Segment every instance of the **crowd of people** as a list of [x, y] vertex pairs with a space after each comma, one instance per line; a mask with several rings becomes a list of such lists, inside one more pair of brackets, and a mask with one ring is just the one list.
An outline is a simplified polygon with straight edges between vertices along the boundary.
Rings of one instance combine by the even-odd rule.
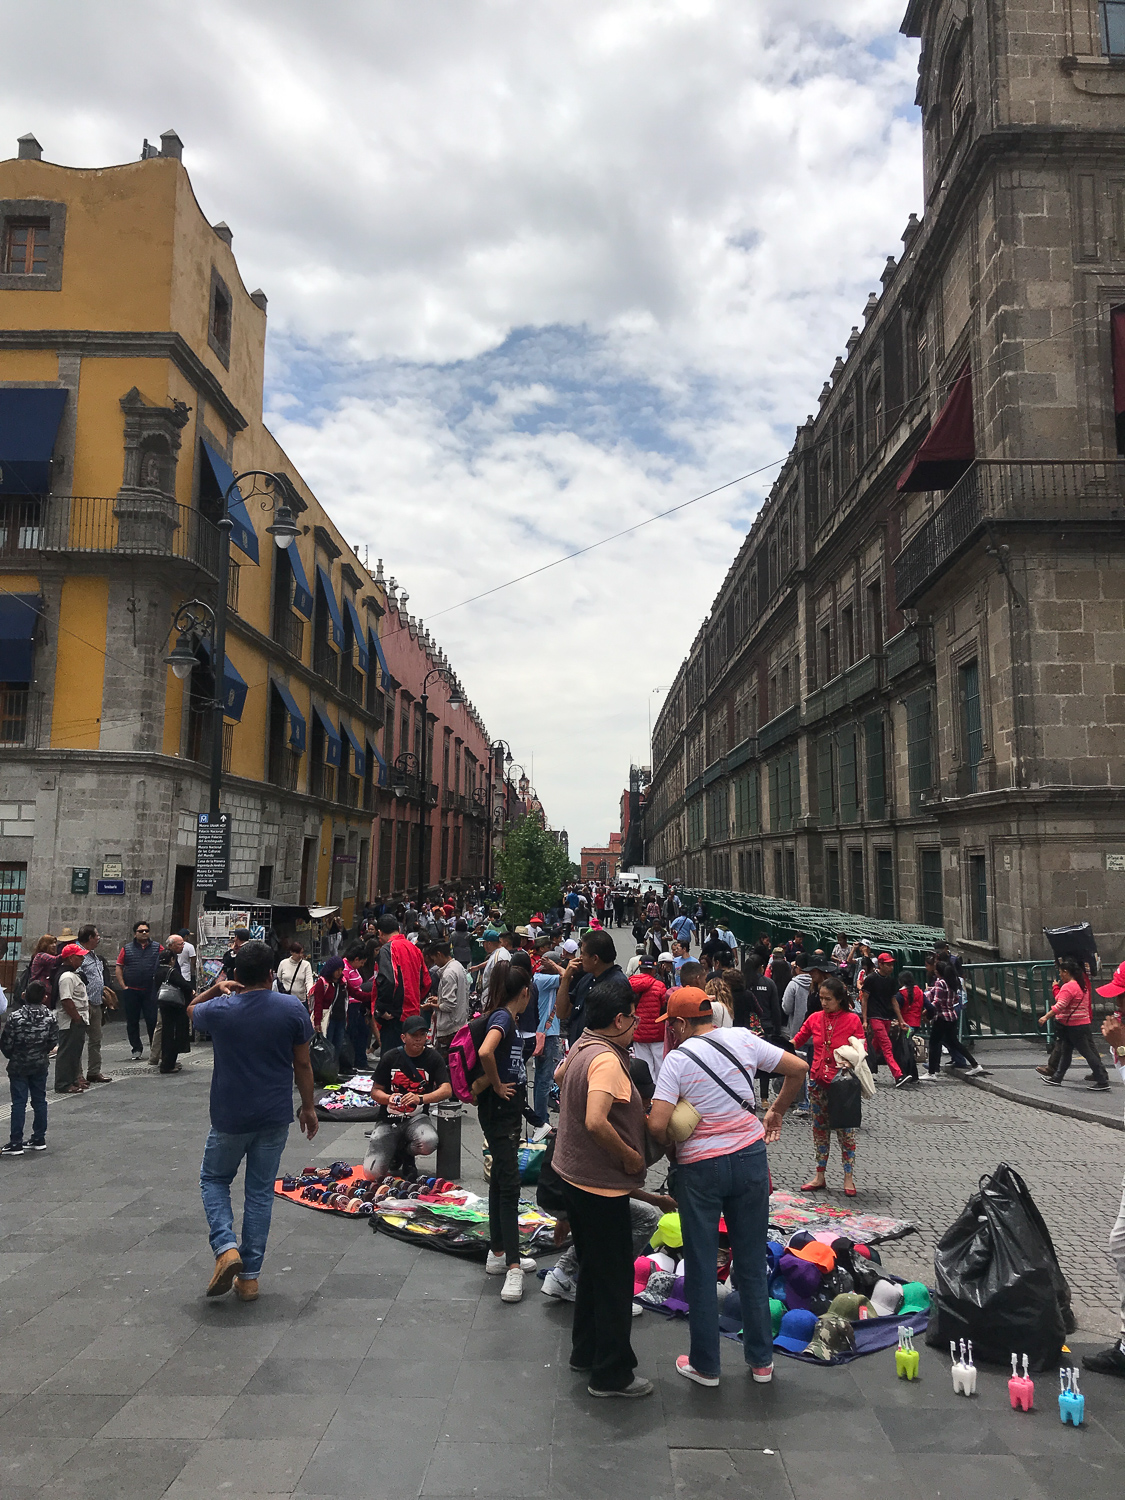
[[[690, 1347], [676, 1362], [680, 1375], [707, 1388], [719, 1383], [719, 1324], [715, 1274], [721, 1225], [742, 1310], [744, 1354], [754, 1382], [773, 1379], [773, 1350], [765, 1251], [771, 1191], [766, 1146], [779, 1138], [789, 1110], [809, 1117], [814, 1161], [802, 1193], [827, 1192], [831, 1137], [837, 1137], [845, 1196], [857, 1196], [855, 1127], [832, 1114], [833, 1082], [850, 1071], [874, 1094], [873, 1072], [885, 1065], [895, 1089], [936, 1081], [945, 1050], [953, 1068], [984, 1073], [958, 1033], [963, 994], [958, 955], [939, 945], [916, 976], [863, 939], [840, 934], [830, 954], [798, 934], [777, 946], [765, 935], [749, 946], [674, 892], [575, 885], [518, 927], [505, 923], [501, 896], [366, 910], [314, 965], [298, 940], [278, 948], [236, 928], [215, 980], [201, 989], [194, 948], [181, 933], [160, 944], [139, 920], [109, 974], [94, 926], [40, 940], [0, 1037], [11, 1082], [11, 1132], [3, 1155], [46, 1149], [48, 1059], [55, 1054], [55, 1092], [73, 1093], [101, 1080], [101, 1011], [121, 1005], [134, 1059], [142, 1058], [141, 1021], [160, 1072], [175, 1072], [193, 1034], [209, 1037], [215, 1059], [200, 1185], [216, 1264], [207, 1293], [256, 1300], [278, 1170], [299, 1092], [298, 1123], [310, 1140], [317, 1134], [312, 1048], [325, 1046], [345, 1074], [369, 1073], [375, 1115], [363, 1167], [368, 1177], [425, 1173], [439, 1141], [431, 1111], [451, 1100], [455, 1075], [463, 1081], [490, 1154], [486, 1274], [502, 1276], [501, 1300], [516, 1303], [535, 1264], [520, 1249], [520, 1150], [525, 1140], [544, 1148], [538, 1196], [572, 1242], [541, 1282], [544, 1296], [575, 1305], [570, 1361], [596, 1397], [644, 1397], [654, 1386], [637, 1372], [629, 1328], [638, 1312], [633, 1268], [663, 1213], [679, 1216]], [[1042, 1071], [1049, 1084], [1064, 1076], [1075, 1049], [1089, 1060], [1094, 1088], [1109, 1083], [1091, 1034], [1091, 982], [1082, 965], [1062, 960], [1052, 1011], [1059, 1043]], [[245, 1206], [240, 1236], [235, 1233], [229, 1187], [245, 1162]], [[1118, 1261], [1125, 1319], [1125, 1198], [1110, 1250]], [[1103, 1029], [1125, 1078], [1125, 1025], [1118, 1016]], [[1125, 1342], [1096, 1357], [1093, 1367], [1125, 1375]], [[632, 929], [635, 952], [622, 969], [611, 927]], [[1125, 964], [1102, 994], [1125, 995]], [[34, 1124], [26, 1147], [23, 1127], [29, 1102]]]

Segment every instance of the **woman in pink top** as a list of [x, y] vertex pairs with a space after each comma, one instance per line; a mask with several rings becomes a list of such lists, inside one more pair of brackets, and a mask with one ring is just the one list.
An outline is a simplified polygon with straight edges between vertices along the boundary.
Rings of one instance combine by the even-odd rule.
[[1054, 1018], [1059, 1035], [1059, 1056], [1055, 1072], [1046, 1076], [1044, 1081], [1049, 1085], [1058, 1086], [1062, 1083], [1076, 1047], [1090, 1065], [1094, 1080], [1088, 1087], [1099, 1092], [1110, 1088], [1107, 1071], [1098, 1053], [1092, 1030], [1092, 1001], [1084, 970], [1076, 959], [1064, 957], [1057, 961], [1063, 982], [1053, 984], [1054, 1004], [1038, 1022], [1045, 1025], [1049, 1016]]
[[[835, 1050], [853, 1039], [863, 1040], [864, 1033], [861, 1021], [850, 1009], [851, 1000], [846, 986], [838, 978], [830, 977], [822, 982], [819, 991], [822, 1010], [810, 1014], [792, 1040], [796, 1049], [811, 1040], [814, 1049], [809, 1082], [809, 1109], [816, 1155], [816, 1170], [813, 1178], [802, 1186], [801, 1192], [825, 1191], [830, 1131], [828, 1112], [828, 1087], [839, 1071], [834, 1055]], [[841, 1150], [845, 1195], [855, 1197], [854, 1170], [856, 1146], [855, 1130], [836, 1131]]]

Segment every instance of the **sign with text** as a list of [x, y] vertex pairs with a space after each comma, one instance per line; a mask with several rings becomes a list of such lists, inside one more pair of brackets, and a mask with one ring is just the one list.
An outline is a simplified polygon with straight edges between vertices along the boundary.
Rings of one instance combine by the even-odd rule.
[[107, 880], [118, 880], [123, 878], [123, 859], [119, 856], [107, 856], [103, 858], [102, 879]]
[[125, 881], [110, 879], [106, 880], [100, 879], [96, 882], [96, 894], [100, 896], [123, 896], [125, 892]]
[[78, 895], [87, 895], [90, 890], [90, 879], [91, 871], [89, 867], [72, 867], [71, 880], [71, 894]]
[[203, 891], [225, 890], [230, 886], [230, 823], [228, 814], [221, 813], [213, 820], [208, 813], [200, 813], [198, 817], [194, 885], [196, 890]]

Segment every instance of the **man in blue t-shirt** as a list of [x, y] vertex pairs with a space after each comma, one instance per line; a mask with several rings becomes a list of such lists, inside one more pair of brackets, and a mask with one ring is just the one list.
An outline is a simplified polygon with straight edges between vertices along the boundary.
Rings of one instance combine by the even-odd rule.
[[693, 935], [695, 931], [695, 925], [690, 916], [685, 913], [676, 917], [671, 924], [671, 928], [677, 939], [686, 946], [689, 952]]
[[[307, 1010], [297, 998], [273, 990], [273, 955], [266, 942], [248, 941], [240, 947], [234, 961], [234, 980], [222, 978], [187, 1009], [196, 1027], [209, 1033], [213, 1043], [213, 1071], [210, 1096], [210, 1126], [199, 1178], [216, 1264], [206, 1295], [219, 1296], [234, 1288], [240, 1300], [249, 1302], [258, 1298], [258, 1280], [270, 1227], [276, 1177], [292, 1120], [294, 1080], [300, 1092], [299, 1123], [310, 1142], [318, 1130], [308, 1045], [314, 1033]], [[244, 1157], [246, 1162], [241, 1246], [234, 1233], [230, 1186]]]

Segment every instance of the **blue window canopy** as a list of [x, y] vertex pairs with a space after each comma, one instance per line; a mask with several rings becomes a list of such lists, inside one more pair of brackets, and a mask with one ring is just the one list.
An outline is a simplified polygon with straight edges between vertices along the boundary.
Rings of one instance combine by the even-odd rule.
[[39, 595], [0, 592], [0, 680], [12, 684], [30, 683], [32, 679], [32, 661], [33, 643], [41, 602]]
[[334, 767], [340, 767], [342, 759], [342, 741], [339, 731], [333, 724], [326, 710], [314, 704], [314, 712], [322, 727], [326, 738], [325, 763]]
[[51, 460], [68, 391], [57, 388], [8, 388], [0, 390], [0, 495], [48, 495], [51, 485]]
[[286, 549], [277, 549], [279, 561], [282, 555], [288, 558], [292, 573], [293, 583], [293, 608], [311, 621], [313, 610], [313, 594], [295, 543]]
[[329, 575], [322, 565], [317, 565], [317, 572], [325, 597], [330, 620], [330, 635], [332, 644], [342, 651], [344, 639], [344, 631], [342, 618]]
[[379, 750], [369, 739], [366, 743], [378, 767], [377, 784], [381, 787], [386, 787], [388, 783], [388, 770], [386, 762]]
[[369, 629], [369, 635], [382, 675], [382, 685], [385, 691], [387, 679], [391, 677], [381, 643], [378, 636], [373, 629]]
[[351, 599], [345, 599], [346, 606], [352, 626], [353, 634], [353, 650], [355, 659], [354, 664], [365, 674], [369, 672], [369, 656], [365, 643], [365, 633], [354, 603]]
[[[236, 486], [229, 496], [227, 511], [233, 524], [230, 541], [256, 565], [259, 561], [258, 541], [244, 499]], [[233, 472], [222, 456], [211, 444], [203, 440], [205, 457], [221, 495], [225, 495], [235, 479]]]
[[354, 767], [354, 774], [358, 777], [363, 778], [365, 767], [365, 752], [363, 742], [347, 724], [341, 721], [341, 728], [351, 747], [352, 751]]
[[304, 754], [306, 747], [306, 722], [303, 714], [285, 683], [276, 678], [272, 678], [272, 683], [282, 700], [288, 715], [290, 728], [289, 741], [290, 748]]
[[[248, 685], [230, 659], [225, 654], [223, 677], [221, 692], [224, 716], [236, 722], [240, 722], [244, 708]], [[208, 661], [212, 660], [209, 642], [204, 642], [199, 649]]]

